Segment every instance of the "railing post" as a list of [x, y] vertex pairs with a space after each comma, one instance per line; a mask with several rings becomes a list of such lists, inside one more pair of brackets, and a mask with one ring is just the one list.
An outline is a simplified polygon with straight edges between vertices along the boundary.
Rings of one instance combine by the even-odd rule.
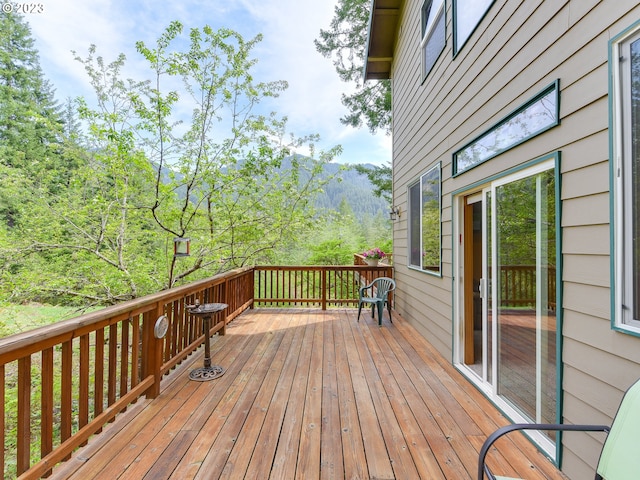
[[326, 310], [327, 308], [327, 273], [326, 268], [323, 267], [321, 271], [322, 294], [321, 304], [322, 306], [322, 310]]
[[[248, 275], [244, 278], [249, 278], [249, 284], [248, 288], [250, 293], [250, 309], [254, 309], [255, 307], [255, 280], [256, 270], [254, 266], [251, 271], [251, 275], [249, 277]], [[247, 299], [242, 299], [245, 300]]]
[[164, 306], [160, 301], [156, 307], [155, 313], [145, 314], [143, 320], [143, 343], [146, 347], [143, 362], [143, 379], [150, 375], [154, 376], [154, 382], [150, 388], [146, 391], [146, 397], [152, 399], [160, 395], [160, 388], [162, 360], [162, 348], [163, 338], [157, 339], [154, 334], [154, 329], [157, 319], [164, 314]]

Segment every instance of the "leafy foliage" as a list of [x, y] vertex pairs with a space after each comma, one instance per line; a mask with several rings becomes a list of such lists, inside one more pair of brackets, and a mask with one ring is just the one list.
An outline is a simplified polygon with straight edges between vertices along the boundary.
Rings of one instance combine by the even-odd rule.
[[375, 132], [379, 129], [389, 133], [391, 129], [391, 85], [390, 80], [370, 81], [364, 82], [363, 75], [365, 54], [371, 4], [370, 0], [339, 0], [334, 10], [334, 15], [328, 30], [321, 30], [319, 38], [314, 41], [317, 50], [324, 56], [332, 59], [337, 73], [342, 81], [355, 84], [355, 91], [351, 94], [342, 94], [342, 101], [349, 111], [347, 115], [341, 119], [341, 123], [358, 128], [365, 123], [371, 132]]
[[[23, 164], [2, 164], [3, 195], [20, 199], [18, 192], [27, 191], [31, 202], [18, 201], [20, 217], [8, 212], [0, 230], [6, 250], [0, 250], [4, 294], [13, 300], [73, 304], [98, 304], [113, 303], [237, 267], [269, 259], [273, 250], [283, 242], [293, 242], [311, 224], [315, 215], [313, 199], [332, 178], [319, 178], [323, 166], [341, 150], [337, 147], [325, 152], [315, 152], [316, 136], [297, 138], [287, 132], [287, 118], [255, 113], [257, 105], [266, 97], [275, 97], [287, 87], [286, 82], [255, 82], [252, 71], [256, 61], [250, 54], [262, 37], [246, 41], [232, 30], [193, 29], [188, 33], [189, 45], [181, 49], [183, 26], [174, 21], [151, 47], [139, 42], [136, 47], [146, 62], [153, 81], [122, 78], [126, 60], [124, 54], [109, 63], [91, 45], [85, 58], [76, 54], [76, 59], [83, 64], [95, 92], [95, 102], [82, 99], [68, 103], [56, 134], [61, 140], [47, 174], [37, 176]], [[172, 253], [173, 237], [190, 237], [193, 243], [192, 257], [177, 259]], [[315, 158], [300, 157], [293, 153], [305, 144]], [[73, 166], [72, 174], [59, 175], [62, 160]], [[32, 45], [26, 30], [18, 42]], [[20, 88], [46, 90], [45, 84]], [[14, 138], [5, 143], [19, 151]], [[31, 65], [36, 78], [40, 67]], [[185, 108], [191, 108], [191, 115], [184, 115]], [[5, 101], [0, 110], [9, 111]], [[288, 156], [287, 168], [280, 168]]]
[[374, 195], [383, 198], [391, 207], [392, 201], [393, 190], [392, 187], [392, 170], [390, 165], [375, 166], [363, 165], [355, 165], [355, 170], [359, 173], [367, 176], [367, 177], [374, 187], [373, 191]]
[[[1, 32], [0, 59], [5, 62], [0, 79], [14, 91], [0, 90], [0, 122], [24, 135], [0, 135], [0, 177], [0, 298], [11, 301], [86, 306], [111, 304], [241, 266], [262, 263], [351, 263], [353, 254], [382, 237], [390, 238], [389, 222], [378, 213], [386, 207], [373, 203], [368, 191], [336, 189], [334, 180], [347, 173], [341, 168], [327, 168], [341, 147], [317, 152], [315, 135], [298, 138], [288, 132], [286, 118], [256, 112], [263, 99], [278, 96], [287, 86], [285, 81], [261, 82], [254, 80], [252, 52], [262, 37], [246, 40], [233, 30], [191, 29], [185, 47], [183, 25], [173, 21], [152, 46], [141, 42], [136, 45], [147, 67], [146, 79], [124, 78], [127, 59], [123, 54], [108, 62], [93, 45], [84, 56], [74, 54], [84, 67], [95, 94], [95, 99], [68, 99], [63, 108], [56, 107], [49, 84], [43, 79], [28, 27], [20, 17], [5, 16], [13, 22]], [[173, 254], [173, 237], [191, 238], [191, 257], [176, 258]], [[304, 146], [312, 154], [305, 158], [294, 153]], [[327, 205], [342, 200], [339, 213]], [[349, 207], [360, 202], [357, 216]], [[24, 60], [18, 61], [16, 52], [25, 52]], [[12, 77], [17, 76], [26, 80], [18, 85]], [[9, 42], [9, 31], [16, 32]]]

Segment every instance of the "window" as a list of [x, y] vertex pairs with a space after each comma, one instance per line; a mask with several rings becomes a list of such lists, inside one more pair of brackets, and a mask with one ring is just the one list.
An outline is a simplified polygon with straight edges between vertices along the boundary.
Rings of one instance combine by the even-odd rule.
[[409, 265], [431, 273], [439, 274], [441, 269], [441, 206], [440, 202], [441, 194], [441, 180], [440, 165], [436, 165], [427, 172], [415, 183], [409, 187], [409, 226], [410, 230], [409, 237]]
[[638, 170], [640, 166], [640, 24], [610, 41], [610, 60], [613, 80], [611, 85], [612, 133], [612, 163], [615, 195], [614, 202], [615, 269], [616, 273], [615, 292], [615, 326], [640, 334], [640, 174]]
[[470, 143], [454, 153], [453, 158], [453, 174], [457, 175], [481, 163], [486, 161], [515, 146], [559, 124], [559, 81], [556, 81], [531, 100], [506, 117]]
[[445, 15], [444, 0], [425, 0], [422, 7], [422, 40], [421, 44], [422, 60], [422, 71], [423, 79], [427, 77], [445, 46]]
[[453, 0], [454, 45], [454, 56], [461, 49], [491, 6], [495, 0]]

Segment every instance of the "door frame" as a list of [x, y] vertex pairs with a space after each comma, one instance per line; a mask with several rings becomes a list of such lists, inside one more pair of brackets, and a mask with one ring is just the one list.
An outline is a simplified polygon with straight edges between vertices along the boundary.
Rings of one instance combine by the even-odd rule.
[[[512, 406], [497, 395], [495, 375], [491, 375], [491, 383], [486, 382], [465, 364], [464, 354], [465, 322], [465, 302], [470, 301], [464, 293], [470, 280], [465, 280], [465, 252], [469, 247], [465, 241], [466, 228], [465, 219], [466, 198], [471, 195], [482, 194], [484, 220], [485, 197], [484, 192], [488, 189], [495, 191], [495, 186], [529, 176], [550, 169], [555, 170], [556, 219], [556, 337], [556, 423], [561, 423], [563, 408], [562, 373], [563, 369], [562, 354], [562, 253], [560, 153], [557, 151], [461, 188], [452, 192], [452, 333], [452, 355], [453, 365], [509, 418], [512, 422], [523, 423], [530, 422]], [[561, 457], [562, 435], [558, 435], [554, 444], [545, 436], [529, 430], [528, 435], [552, 460], [559, 462]], [[486, 238], [483, 234], [483, 246], [486, 245]], [[483, 359], [483, 368], [486, 369], [486, 359]], [[490, 363], [495, 369], [495, 359]]]

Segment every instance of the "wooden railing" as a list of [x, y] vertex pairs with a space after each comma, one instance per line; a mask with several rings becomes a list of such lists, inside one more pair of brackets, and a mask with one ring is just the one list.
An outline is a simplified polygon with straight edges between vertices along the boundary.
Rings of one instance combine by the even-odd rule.
[[[537, 270], [535, 265], [504, 265], [500, 267], [500, 284], [501, 288], [500, 297], [500, 306], [505, 308], [514, 307], [533, 307], [536, 303], [536, 272]], [[547, 308], [554, 311], [556, 307], [556, 270], [554, 266], [549, 266], [546, 270]]]
[[[153, 398], [159, 394], [161, 378], [203, 343], [205, 338], [202, 321], [188, 313], [186, 307], [197, 299], [202, 303], [213, 302], [227, 303], [226, 318], [227, 323], [253, 304], [253, 269], [245, 268], [181, 287], [171, 289], [38, 329], [0, 339], [0, 422], [0, 434], [3, 446], [0, 457], [4, 478], [37, 478], [47, 475], [56, 464], [68, 458], [73, 451], [141, 396]], [[161, 315], [167, 315], [169, 326], [165, 338], [157, 339], [154, 335], [154, 325]], [[223, 315], [214, 320], [210, 335], [226, 324]]]
[[[391, 254], [387, 254], [384, 258], [380, 260], [379, 264], [383, 266], [392, 266], [393, 264], [393, 255]], [[354, 265], [367, 265], [365, 261], [364, 256], [361, 254], [354, 254]]]
[[375, 267], [359, 266], [267, 266], [255, 267], [255, 282], [254, 305], [262, 307], [271, 307], [284, 306], [288, 307], [303, 306], [315, 306], [324, 309], [331, 307], [350, 305], [357, 306], [360, 287], [371, 282], [374, 278], [393, 275], [393, 268], [387, 264]]
[[[1, 445], [0, 460], [5, 478], [39, 478], [48, 475], [56, 464], [68, 459], [73, 452], [140, 397], [155, 398], [160, 392], [162, 377], [204, 343], [203, 321], [188, 313], [187, 306], [198, 300], [202, 303], [221, 302], [230, 306], [214, 320], [210, 333], [223, 333], [222, 327], [245, 310], [257, 306], [312, 306], [324, 308], [357, 304], [359, 287], [380, 276], [392, 276], [392, 267], [385, 265], [379, 267], [357, 266], [262, 267], [239, 269], [201, 281], [157, 293], [52, 325], [0, 339], [0, 426]], [[156, 322], [163, 314], [169, 321], [165, 337], [158, 339], [153, 335]]]

